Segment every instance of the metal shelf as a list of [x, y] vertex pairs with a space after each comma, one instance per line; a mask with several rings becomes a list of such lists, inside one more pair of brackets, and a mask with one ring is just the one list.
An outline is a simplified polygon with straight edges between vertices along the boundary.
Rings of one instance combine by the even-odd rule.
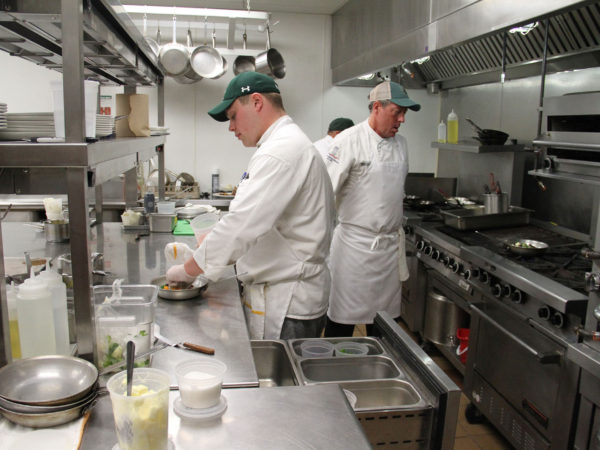
[[[85, 0], [82, 19], [83, 34], [84, 77], [106, 84], [139, 85], [156, 85], [164, 76], [159, 66], [157, 58], [120, 4], [114, 0]], [[61, 23], [61, 0], [30, 1], [24, 0], [17, 0], [0, 12], [0, 48], [10, 54], [33, 62], [39, 65], [62, 72], [63, 68], [62, 52], [64, 39]]]
[[461, 141], [457, 144], [440, 143], [435, 141], [431, 143], [431, 147], [435, 148], [473, 153], [486, 153], [509, 152], [516, 152], [523, 151], [526, 146], [518, 144], [498, 145], [482, 145], [476, 141]]
[[597, 186], [600, 186], [600, 177], [598, 176], [568, 172], [556, 170], [550, 171], [543, 169], [536, 170], [531, 170], [527, 173], [536, 177], [543, 178], [549, 178], [553, 179]]

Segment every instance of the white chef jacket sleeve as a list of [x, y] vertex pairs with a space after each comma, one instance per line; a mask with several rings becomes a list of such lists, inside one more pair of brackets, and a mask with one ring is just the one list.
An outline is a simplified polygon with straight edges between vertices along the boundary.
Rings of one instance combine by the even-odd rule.
[[334, 194], [337, 197], [349, 174], [356, 159], [348, 140], [336, 139], [330, 145], [326, 160], [326, 166], [332, 183]]
[[270, 155], [261, 155], [253, 162], [249, 172], [249, 176], [239, 184], [235, 198], [230, 205], [229, 213], [223, 217], [194, 253], [194, 259], [201, 269], [211, 278], [218, 278], [218, 274], [226, 267], [234, 263], [242, 256], [264, 235], [272, 229], [302, 185], [302, 181], [292, 166], [288, 163]]

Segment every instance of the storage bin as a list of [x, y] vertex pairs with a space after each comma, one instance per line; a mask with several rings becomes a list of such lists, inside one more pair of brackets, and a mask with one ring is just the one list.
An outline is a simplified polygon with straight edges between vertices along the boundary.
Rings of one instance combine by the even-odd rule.
[[435, 291], [429, 291], [427, 297], [424, 330], [423, 334], [425, 339], [434, 343], [442, 345], [450, 345], [455, 341], [456, 329], [463, 328], [468, 325], [468, 314], [461, 309], [445, 296]]

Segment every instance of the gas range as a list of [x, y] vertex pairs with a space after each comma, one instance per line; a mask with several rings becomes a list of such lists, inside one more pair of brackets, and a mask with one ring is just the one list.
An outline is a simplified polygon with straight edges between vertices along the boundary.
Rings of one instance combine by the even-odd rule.
[[[499, 243], [470, 231], [460, 231], [444, 226], [441, 222], [419, 223], [413, 224], [416, 257], [429, 268], [441, 273], [445, 279], [471, 295], [474, 289], [489, 301], [498, 301], [510, 308], [534, 326], [540, 327], [568, 342], [577, 342], [575, 329], [584, 323], [588, 297], [584, 290], [585, 273], [591, 269], [591, 262], [579, 257], [579, 249], [584, 243], [531, 225], [509, 229], [486, 230], [486, 235], [502, 240], [502, 236], [519, 237], [536, 237], [550, 243], [550, 250], [544, 254], [533, 257], [516, 256], [511, 254]], [[556, 250], [552, 250], [552, 245], [557, 245]]]

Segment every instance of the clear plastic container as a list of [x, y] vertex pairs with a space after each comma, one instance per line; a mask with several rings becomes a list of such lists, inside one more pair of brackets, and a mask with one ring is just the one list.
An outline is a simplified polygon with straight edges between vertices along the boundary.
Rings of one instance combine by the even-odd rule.
[[[97, 367], [102, 368], [120, 361], [125, 362], [127, 340], [132, 340], [136, 345], [136, 354], [142, 353], [150, 349], [153, 339], [153, 325], [158, 291], [158, 287], [153, 285], [126, 285], [120, 286], [121, 292], [120, 297], [113, 297], [113, 285], [102, 285], [93, 287], [93, 292], [96, 322], [96, 334], [98, 354]], [[142, 360], [135, 360], [136, 367], [149, 365], [150, 357]]]
[[21, 359], [21, 348], [20, 344], [18, 320], [17, 301], [17, 288], [12, 284], [6, 284], [7, 303], [9, 326], [9, 332], [11, 347], [12, 359]]
[[218, 404], [221, 396], [221, 390], [223, 377], [228, 367], [222, 362], [213, 358], [204, 357], [202, 358], [185, 361], [179, 364], [175, 368], [175, 372], [178, 384], [182, 402], [187, 408], [200, 409], [209, 408]]
[[342, 342], [335, 344], [335, 356], [363, 356], [368, 354], [369, 349], [367, 345], [361, 343], [355, 342]]
[[447, 135], [447, 129], [446, 125], [443, 120], [442, 120], [438, 126], [438, 134], [437, 141], [440, 143], [446, 143]]
[[191, 226], [198, 244], [199, 245], [202, 243], [206, 236], [214, 227], [217, 223], [219, 219], [219, 215], [214, 213], [208, 213], [195, 217], [190, 223]]
[[164, 450], [168, 448], [168, 419], [170, 379], [168, 373], [157, 369], [147, 368], [140, 368], [133, 371], [133, 383], [132, 396], [126, 396], [126, 372], [123, 371], [113, 376], [108, 380], [107, 385], [111, 400], [116, 431], [120, 450]]
[[[96, 138], [96, 120], [98, 93], [99, 82], [84, 79], [85, 116], [86, 130], [86, 137], [92, 138]], [[53, 94], [54, 108], [54, 120], [56, 137], [65, 137], [64, 108], [63, 80], [58, 81], [52, 81], [51, 84]]]
[[31, 277], [27, 279], [19, 287], [17, 297], [17, 309], [19, 325], [19, 334], [21, 350], [21, 357], [26, 358], [35, 356], [56, 354], [56, 350], [55, 331], [54, 326], [52, 297], [49, 289], [46, 283], [33, 276], [33, 268], [32, 270]]
[[67, 305], [67, 288], [63, 281], [62, 276], [52, 269], [40, 272], [37, 278], [43, 281], [47, 284], [52, 296], [53, 312], [56, 346], [56, 353], [67, 356], [71, 355]]
[[315, 339], [313, 340], [309, 340], [302, 342], [300, 346], [301, 350], [302, 357], [309, 358], [329, 357], [333, 356], [334, 350], [334, 344], [328, 341], [319, 339]]
[[176, 202], [170, 201], [159, 201], [157, 204], [157, 212], [160, 214], [174, 214]]

